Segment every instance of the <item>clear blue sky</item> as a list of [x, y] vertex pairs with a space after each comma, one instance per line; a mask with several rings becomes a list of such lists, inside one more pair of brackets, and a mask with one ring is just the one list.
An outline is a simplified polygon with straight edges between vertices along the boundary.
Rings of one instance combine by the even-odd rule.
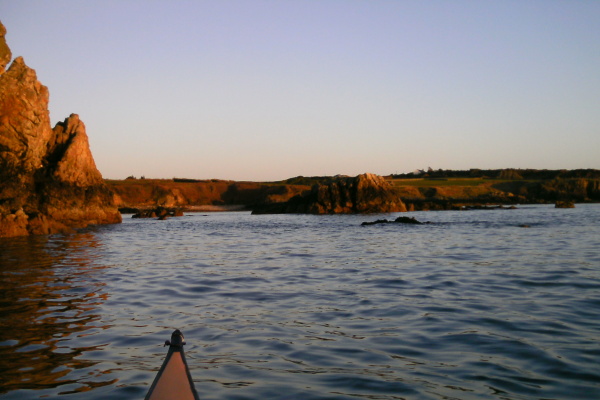
[[423, 168], [461, 169], [478, 168], [600, 169], [600, 1], [507, 0], [489, 1], [370, 1], [346, 0], [232, 1], [0, 0], [0, 19], [8, 30], [7, 39], [15, 57], [21, 55], [50, 91], [50, 111], [53, 124], [76, 112], [85, 122], [95, 160], [104, 177], [121, 179], [130, 175], [163, 178], [180, 177], [267, 181], [299, 176], [372, 173], [383, 175]]

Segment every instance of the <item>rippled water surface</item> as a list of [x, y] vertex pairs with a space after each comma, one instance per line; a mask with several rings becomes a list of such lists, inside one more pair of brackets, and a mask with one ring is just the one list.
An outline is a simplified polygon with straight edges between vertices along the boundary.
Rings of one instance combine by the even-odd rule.
[[125, 219], [122, 225], [95, 227], [74, 234], [0, 240], [0, 398], [142, 399], [167, 352], [161, 345], [177, 327], [187, 336], [186, 355], [201, 399], [600, 399], [600, 205], [578, 205], [576, 209], [555, 209], [549, 206], [526, 206], [513, 210], [412, 213], [408, 215], [432, 224], [359, 226], [363, 222], [396, 215], [357, 216], [253, 215], [246, 213], [193, 214], [165, 221]]

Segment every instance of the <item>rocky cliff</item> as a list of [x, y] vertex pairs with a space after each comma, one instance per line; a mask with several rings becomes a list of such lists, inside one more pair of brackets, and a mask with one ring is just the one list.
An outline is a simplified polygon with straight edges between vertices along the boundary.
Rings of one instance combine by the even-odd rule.
[[354, 177], [334, 177], [329, 182], [315, 184], [310, 191], [302, 195], [296, 196], [284, 203], [274, 204], [255, 208], [254, 213], [295, 213], [328, 214], [373, 213], [402, 212], [407, 211], [406, 207], [393, 187], [382, 177], [374, 174], [367, 173]]
[[257, 205], [278, 203], [286, 201], [295, 196], [310, 189], [310, 186], [300, 185], [286, 185], [275, 183], [239, 182], [219, 180], [168, 179], [127, 179], [118, 181], [114, 180], [107, 181], [108, 186], [115, 192], [117, 204], [124, 212], [153, 209], [157, 207], [178, 208], [190, 211], [240, 209], [250, 209]]
[[17, 57], [6, 71], [5, 67], [12, 56], [4, 38], [5, 28], [0, 22], [0, 237], [53, 233], [93, 224], [118, 223], [122, 219], [113, 202], [113, 194], [106, 186], [93, 160], [83, 122], [75, 113], [51, 129], [48, 107], [49, 97], [48, 89], [37, 80], [36, 72], [26, 65], [22, 57]]
[[6, 65], [9, 63], [12, 57], [12, 54], [7, 44], [5, 39], [6, 31], [5, 27], [0, 22], [0, 74], [4, 73]]
[[[115, 192], [119, 207], [130, 212], [158, 207], [181, 208], [188, 211], [209, 211], [250, 209], [258, 213], [308, 212], [308, 201], [321, 205], [321, 210], [329, 209], [328, 213], [337, 209], [347, 212], [353, 207], [341, 207], [343, 195], [351, 199], [344, 187], [350, 178], [321, 177], [297, 177], [278, 182], [263, 183], [259, 182], [241, 182], [218, 180], [174, 179], [132, 179], [107, 181], [108, 186]], [[576, 170], [560, 172], [560, 178], [550, 171], [541, 171], [534, 176], [521, 179], [513, 175], [503, 175], [496, 178], [488, 178], [488, 174], [469, 178], [456, 177], [425, 179], [416, 177], [411, 179], [387, 177], [382, 178], [392, 186], [392, 190], [383, 190], [384, 196], [392, 195], [388, 203], [398, 203], [398, 197], [408, 210], [437, 210], [460, 209], [466, 206], [505, 205], [539, 203], [553, 203], [560, 200], [580, 202], [600, 202], [600, 171], [591, 170], [584, 173], [589, 177], [583, 177]], [[333, 196], [339, 200], [325, 200]]]

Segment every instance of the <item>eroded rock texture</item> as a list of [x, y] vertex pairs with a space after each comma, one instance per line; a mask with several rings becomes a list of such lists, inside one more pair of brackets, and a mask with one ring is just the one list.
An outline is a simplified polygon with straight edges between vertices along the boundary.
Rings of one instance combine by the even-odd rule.
[[5, 72], [4, 67], [12, 55], [4, 39], [5, 28], [0, 22], [0, 237], [53, 233], [93, 224], [116, 223], [121, 222], [121, 217], [113, 202], [112, 192], [107, 188], [93, 160], [83, 122], [74, 114], [51, 129], [48, 107], [49, 96], [48, 89], [37, 80], [36, 72], [26, 65], [22, 57], [16, 58]]
[[313, 187], [307, 206], [307, 213], [318, 214], [359, 213], [381, 213], [406, 211], [406, 207], [389, 183], [381, 176], [369, 173], [365, 173], [352, 178], [343, 177], [335, 179], [330, 183]]
[[408, 210], [392, 186], [381, 176], [369, 173], [365, 173], [354, 177], [336, 177], [329, 182], [314, 185], [308, 193], [295, 197], [284, 203], [274, 204], [255, 208], [253, 213], [299, 213], [322, 214], [345, 214], [403, 212]]
[[5, 39], [6, 31], [5, 27], [0, 23], [0, 74], [2, 74], [5, 70], [6, 65], [9, 63], [12, 57], [12, 54], [7, 44]]

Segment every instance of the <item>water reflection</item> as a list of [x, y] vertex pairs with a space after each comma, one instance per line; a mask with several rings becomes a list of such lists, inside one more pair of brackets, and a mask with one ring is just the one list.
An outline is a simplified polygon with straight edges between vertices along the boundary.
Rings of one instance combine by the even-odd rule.
[[[102, 382], [91, 367], [98, 362], [84, 359], [85, 353], [99, 349], [104, 346], [84, 339], [95, 331], [106, 329], [101, 324], [98, 308], [106, 299], [100, 274], [105, 267], [96, 262], [96, 250], [100, 245], [93, 232], [88, 231], [72, 235], [42, 236], [5, 239], [0, 240], [0, 325], [4, 329], [0, 329], [0, 394], [15, 390], [56, 388], [61, 385], [70, 384], [69, 391], [87, 391], [94, 387], [111, 384], [115, 382]], [[81, 375], [72, 373], [81, 370]]]

